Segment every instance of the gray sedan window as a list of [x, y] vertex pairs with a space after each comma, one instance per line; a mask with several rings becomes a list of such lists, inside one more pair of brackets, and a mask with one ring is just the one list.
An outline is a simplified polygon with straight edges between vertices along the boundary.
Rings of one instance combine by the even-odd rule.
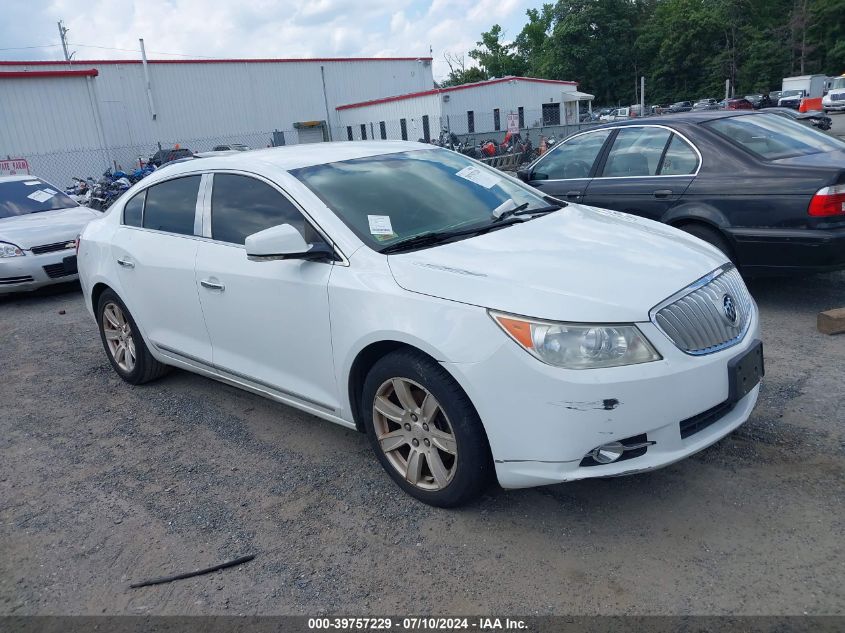
[[652, 176], [657, 175], [660, 160], [671, 133], [668, 129], [657, 127], [624, 127], [619, 130], [609, 154], [603, 170], [602, 177], [613, 177]]

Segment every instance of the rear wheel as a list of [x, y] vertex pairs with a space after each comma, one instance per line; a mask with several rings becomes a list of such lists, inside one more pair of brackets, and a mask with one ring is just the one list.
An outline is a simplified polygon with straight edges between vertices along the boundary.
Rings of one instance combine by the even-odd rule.
[[104, 291], [100, 297], [97, 311], [99, 328], [103, 345], [112, 367], [123, 380], [132, 384], [142, 384], [158, 378], [168, 371], [168, 367], [152, 357], [133, 318], [126, 307], [116, 294], [110, 289]]
[[480, 495], [489, 483], [493, 470], [489, 447], [480, 419], [465, 393], [445, 370], [422, 353], [407, 350], [391, 353], [378, 361], [369, 372], [364, 384], [361, 413], [372, 446], [383, 467], [400, 487], [415, 498], [434, 506], [451, 507], [463, 504]]
[[736, 265], [735, 257], [729, 244], [722, 234], [717, 230], [701, 224], [693, 224], [680, 225], [680, 229], [716, 247], [723, 253]]

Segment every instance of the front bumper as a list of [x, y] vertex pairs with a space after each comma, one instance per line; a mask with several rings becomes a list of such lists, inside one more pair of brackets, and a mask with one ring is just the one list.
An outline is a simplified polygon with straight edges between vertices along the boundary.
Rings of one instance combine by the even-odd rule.
[[[682, 437], [681, 423], [712, 409], [729, 399], [728, 362], [749, 350], [759, 336], [759, 317], [755, 306], [748, 332], [738, 344], [709, 356], [686, 356], [652, 323], [637, 324], [663, 357], [661, 361], [608, 369], [576, 371], [546, 366], [510, 341], [485, 361], [471, 364], [444, 363], [466, 389], [483, 422], [492, 451], [499, 483], [506, 488], [519, 488], [596, 477], [617, 476], [666, 466], [713, 444], [747, 420], [758, 398], [759, 385], [697, 432]], [[642, 454], [606, 465], [588, 465], [583, 462], [590, 450], [613, 441], [621, 441], [643, 435], [650, 444]]]
[[733, 242], [743, 273], [754, 274], [797, 274], [834, 271], [845, 268], [845, 228], [824, 230], [815, 229], [725, 229]]
[[831, 100], [826, 98], [822, 100], [822, 108], [826, 111], [845, 111], [845, 100]]
[[25, 250], [25, 256], [0, 259], [0, 295], [34, 290], [47, 285], [77, 280], [76, 259], [73, 249], [65, 249], [58, 251], [37, 255]]

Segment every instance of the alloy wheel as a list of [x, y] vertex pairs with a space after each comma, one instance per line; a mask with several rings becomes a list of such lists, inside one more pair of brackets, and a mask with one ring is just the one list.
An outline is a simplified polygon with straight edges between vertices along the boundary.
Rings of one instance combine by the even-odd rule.
[[418, 488], [431, 491], [443, 489], [452, 481], [457, 465], [457, 443], [449, 420], [436, 398], [425, 388], [416, 382], [403, 378], [393, 378], [384, 382], [377, 390], [373, 405], [374, 428], [378, 442], [388, 461], [405, 480]]
[[102, 317], [103, 332], [110, 353], [115, 362], [122, 371], [130, 373], [134, 370], [136, 363], [136, 349], [132, 330], [129, 322], [120, 306], [113, 302], [109, 302], [104, 307]]

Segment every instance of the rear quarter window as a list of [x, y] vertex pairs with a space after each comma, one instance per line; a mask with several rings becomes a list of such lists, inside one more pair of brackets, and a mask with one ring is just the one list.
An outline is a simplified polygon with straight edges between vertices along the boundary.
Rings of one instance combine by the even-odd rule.
[[845, 142], [782, 116], [767, 113], [716, 119], [702, 124], [724, 137], [727, 141], [744, 149], [765, 160], [772, 160], [839, 150], [845, 150]]

